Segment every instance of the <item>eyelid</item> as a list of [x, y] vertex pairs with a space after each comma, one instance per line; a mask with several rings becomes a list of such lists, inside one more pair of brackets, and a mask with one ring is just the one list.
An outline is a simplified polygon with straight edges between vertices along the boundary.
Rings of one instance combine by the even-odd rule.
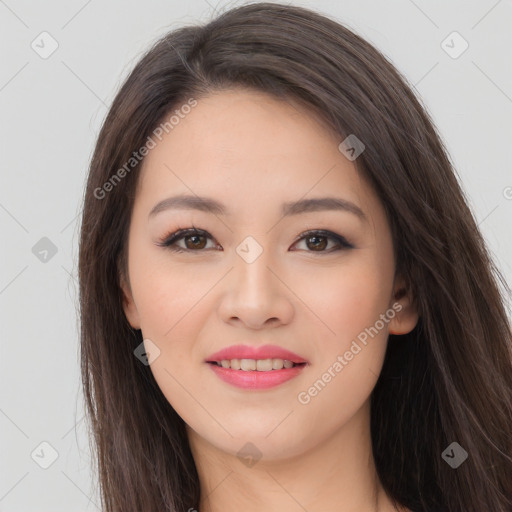
[[[179, 252], [194, 252], [198, 253], [206, 251], [204, 249], [200, 250], [186, 249], [176, 246], [175, 242], [189, 236], [198, 235], [203, 236], [208, 239], [215, 240], [213, 236], [208, 232], [194, 226], [190, 228], [179, 228], [166, 236], [160, 241], [156, 243], [156, 245]], [[354, 246], [343, 236], [328, 230], [322, 229], [309, 229], [299, 234], [297, 238], [293, 241], [292, 246], [305, 239], [312, 236], [318, 236], [327, 238], [333, 240], [338, 243], [339, 249], [334, 248], [334, 251], [354, 248]], [[326, 251], [307, 251], [307, 252], [328, 254], [333, 251], [333, 249]]]
[[[195, 228], [194, 226], [190, 228], [179, 228], [163, 237], [163, 239], [157, 242], [156, 241], [156, 245], [166, 248], [172, 248], [171, 246], [177, 241], [188, 236], [199, 235], [204, 236], [205, 238], [214, 240], [213, 236], [206, 231], [199, 228]], [[175, 250], [180, 250], [186, 252], [203, 252], [180, 248], [179, 247]]]
[[[292, 245], [292, 246], [306, 238], [312, 236], [320, 236], [328, 238], [337, 241], [339, 245], [346, 249], [355, 247], [343, 236], [328, 230], [322, 229], [311, 229], [301, 233], [295, 240]], [[327, 253], [331, 251], [317, 251]], [[315, 251], [307, 251], [310, 252], [317, 252]]]

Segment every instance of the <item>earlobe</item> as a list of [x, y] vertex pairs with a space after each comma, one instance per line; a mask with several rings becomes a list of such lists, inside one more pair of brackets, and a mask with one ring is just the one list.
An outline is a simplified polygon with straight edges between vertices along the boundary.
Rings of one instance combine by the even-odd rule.
[[123, 309], [126, 317], [128, 321], [132, 328], [136, 329], [140, 329], [140, 321], [139, 316], [132, 294], [130, 287], [123, 276], [120, 276], [120, 286], [122, 291], [123, 297]]
[[416, 304], [412, 295], [411, 289], [406, 284], [403, 279], [400, 277], [396, 280], [391, 303], [391, 307], [396, 313], [389, 323], [389, 333], [397, 335], [407, 334], [413, 330], [417, 324], [419, 317]]

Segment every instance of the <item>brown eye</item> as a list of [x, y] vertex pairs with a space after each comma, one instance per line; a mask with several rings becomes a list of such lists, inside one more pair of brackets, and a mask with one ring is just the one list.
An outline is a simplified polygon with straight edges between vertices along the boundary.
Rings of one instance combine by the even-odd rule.
[[[354, 248], [354, 246], [348, 242], [345, 238], [329, 231], [320, 230], [316, 230], [301, 234], [301, 238], [297, 241], [295, 245], [302, 243], [304, 244], [306, 252], [328, 253], [341, 250]], [[330, 243], [333, 244], [328, 248]]]
[[186, 248], [191, 250], [198, 249], [203, 249], [206, 245], [206, 239], [207, 238], [202, 235], [198, 235], [194, 234], [196, 235], [188, 235], [183, 237], [183, 240], [185, 240], [185, 244]]
[[[181, 229], [169, 235], [164, 239], [156, 244], [160, 246], [165, 247], [176, 252], [184, 252], [186, 251], [199, 253], [209, 249], [216, 249], [215, 245], [207, 247], [208, 241], [213, 241], [212, 237], [208, 232], [194, 228]], [[306, 252], [327, 253], [354, 248], [345, 238], [329, 231], [321, 230], [314, 230], [302, 234], [295, 244], [304, 243]], [[330, 247], [329, 243], [333, 243]]]
[[194, 252], [202, 252], [215, 247], [207, 247], [208, 241], [213, 239], [210, 234], [201, 230], [193, 228], [189, 228], [187, 229], [181, 229], [169, 235], [164, 239], [156, 244], [177, 252], [183, 252], [187, 251]]
[[318, 250], [322, 251], [326, 248], [328, 244], [327, 239], [328, 241], [327, 237], [322, 236], [318, 236], [314, 235], [316, 236], [311, 236], [306, 238], [306, 243], [309, 249]]

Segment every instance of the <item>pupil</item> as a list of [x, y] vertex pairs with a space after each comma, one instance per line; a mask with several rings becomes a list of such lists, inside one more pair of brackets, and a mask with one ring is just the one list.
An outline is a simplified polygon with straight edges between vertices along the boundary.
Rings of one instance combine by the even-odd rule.
[[187, 237], [189, 241], [192, 239], [196, 240], [193, 243], [192, 241], [193, 247], [191, 248], [203, 248], [204, 243], [202, 246], [200, 242], [198, 247], [198, 239], [203, 238], [201, 235], [191, 235]]
[[324, 249], [326, 245], [325, 238], [326, 237], [313, 236], [309, 238], [310, 242], [312, 240], [317, 240], [315, 241], [322, 240], [323, 240], [323, 242], [321, 241], [319, 246], [318, 243], [319, 242], [313, 242], [314, 247], [322, 249]]

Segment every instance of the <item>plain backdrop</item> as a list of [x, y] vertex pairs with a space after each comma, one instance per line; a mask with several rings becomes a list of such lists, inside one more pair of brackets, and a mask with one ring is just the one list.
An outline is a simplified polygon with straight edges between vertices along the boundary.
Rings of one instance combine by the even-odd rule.
[[[80, 389], [76, 275], [79, 214], [87, 169], [99, 129], [118, 87], [148, 46], [167, 31], [185, 24], [208, 21], [217, 12], [245, 2], [153, 0], [144, 1], [56, 0], [44, 2], [21, 0], [0, 0], [0, 127], [1, 180], [0, 193], [1, 256], [0, 273], [1, 352], [0, 363], [0, 512], [13, 512], [101, 510], [83, 415], [83, 401]], [[313, 8], [338, 20], [377, 46], [409, 80], [432, 116], [449, 151], [478, 222], [496, 262], [508, 283], [512, 282], [512, 241], [509, 230], [512, 213], [511, 141], [512, 137], [512, 69], [509, 61], [512, 48], [512, 3], [508, 0], [451, 1], [403, 0], [325, 0], [290, 2]]]

